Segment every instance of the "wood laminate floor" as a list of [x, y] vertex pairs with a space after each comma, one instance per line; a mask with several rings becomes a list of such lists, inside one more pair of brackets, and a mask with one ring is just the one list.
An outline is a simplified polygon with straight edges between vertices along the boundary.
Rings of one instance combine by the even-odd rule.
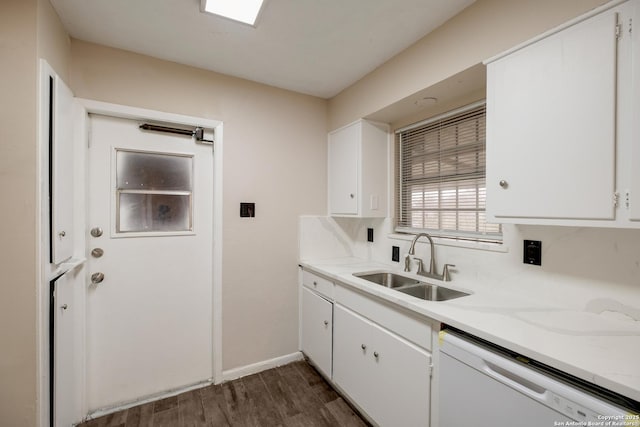
[[183, 393], [179, 395], [148, 403], [82, 423], [79, 427], [144, 427], [257, 426], [261, 427], [280, 426], [345, 426], [364, 427], [369, 425], [349, 406], [309, 364], [302, 361], [293, 363], [219, 385], [213, 385]]

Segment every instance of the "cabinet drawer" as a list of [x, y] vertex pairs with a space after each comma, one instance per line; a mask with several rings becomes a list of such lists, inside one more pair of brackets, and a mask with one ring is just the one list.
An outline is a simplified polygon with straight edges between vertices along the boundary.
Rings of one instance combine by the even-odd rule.
[[409, 312], [395, 307], [380, 300], [369, 297], [342, 285], [338, 282], [335, 292], [335, 301], [347, 307], [368, 319], [386, 328], [413, 343], [427, 350], [431, 350], [431, 334], [432, 328], [431, 323], [428, 319], [420, 317]]
[[303, 270], [302, 279], [304, 286], [315, 291], [333, 301], [334, 295], [334, 284], [329, 280], [306, 270]]

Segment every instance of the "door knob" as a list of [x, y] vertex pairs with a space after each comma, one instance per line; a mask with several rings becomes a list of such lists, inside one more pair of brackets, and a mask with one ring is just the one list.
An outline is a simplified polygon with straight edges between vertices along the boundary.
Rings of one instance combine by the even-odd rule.
[[96, 272], [98, 273], [93, 273], [91, 276], [91, 283], [93, 284], [97, 284], [101, 283], [104, 279], [104, 274], [100, 272]]
[[99, 237], [103, 235], [103, 230], [99, 227], [93, 227], [90, 232], [91, 236], [95, 237]]
[[103, 249], [99, 248], [94, 248], [93, 250], [92, 248], [91, 255], [95, 258], [101, 258], [104, 253]]

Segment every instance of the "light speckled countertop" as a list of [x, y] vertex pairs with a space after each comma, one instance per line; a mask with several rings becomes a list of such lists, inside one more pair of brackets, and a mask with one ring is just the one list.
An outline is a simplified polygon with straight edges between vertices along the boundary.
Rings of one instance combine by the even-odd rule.
[[[353, 276], [356, 273], [379, 270], [392, 270], [388, 265], [352, 258], [341, 258], [326, 260], [301, 260], [300, 264], [305, 268], [430, 318], [460, 329], [530, 358], [640, 402], [640, 322], [637, 317], [624, 315], [614, 301], [598, 300], [582, 311], [562, 306], [555, 302], [546, 301], [542, 296], [537, 299], [456, 280], [443, 284], [448, 287], [471, 292], [469, 296], [442, 302], [424, 301]], [[414, 276], [414, 274], [397, 271], [401, 274]], [[421, 280], [439, 282], [415, 276]]]

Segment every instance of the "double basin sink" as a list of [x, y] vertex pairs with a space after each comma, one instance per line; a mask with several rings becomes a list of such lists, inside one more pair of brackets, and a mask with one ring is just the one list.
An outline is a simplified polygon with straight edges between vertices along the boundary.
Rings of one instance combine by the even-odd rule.
[[432, 301], [444, 301], [469, 295], [468, 293], [421, 281], [416, 279], [391, 272], [374, 272], [372, 273], [355, 273], [354, 276], [368, 281], [397, 291], [423, 300]]

